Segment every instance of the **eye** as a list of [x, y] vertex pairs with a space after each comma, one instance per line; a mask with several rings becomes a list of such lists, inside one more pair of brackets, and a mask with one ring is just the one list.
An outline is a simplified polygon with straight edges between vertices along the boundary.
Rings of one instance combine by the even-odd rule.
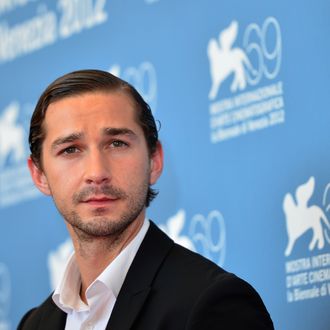
[[79, 149], [78, 148], [74, 146], [69, 146], [71, 147], [68, 147], [62, 150], [61, 153], [62, 154], [73, 154], [79, 152]]
[[129, 145], [125, 142], [120, 140], [115, 140], [111, 142], [110, 146], [114, 148], [119, 148], [126, 147]]

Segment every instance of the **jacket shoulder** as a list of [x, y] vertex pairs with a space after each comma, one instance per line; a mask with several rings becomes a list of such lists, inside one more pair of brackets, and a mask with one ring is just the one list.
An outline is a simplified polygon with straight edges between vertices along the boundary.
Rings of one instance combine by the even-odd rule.
[[163, 271], [168, 268], [168, 271], [172, 270], [178, 276], [182, 276], [185, 278], [189, 277], [196, 283], [200, 282], [206, 285], [220, 276], [220, 277], [225, 274], [228, 274], [227, 271], [222, 268], [218, 265], [212, 261], [197, 253], [187, 249], [175, 243], [174, 244], [166, 259], [166, 261], [163, 266]]
[[22, 318], [17, 328], [19, 330], [24, 330], [49, 329], [64, 329], [66, 320], [66, 314], [57, 307], [54, 303], [52, 299], [52, 295], [50, 295], [41, 305], [28, 311]]
[[164, 286], [167, 292], [164, 295], [164, 301], [166, 296], [175, 297], [177, 308], [186, 310], [185, 329], [194, 330], [206, 329], [210, 330], [222, 328], [227, 329], [239, 329], [272, 330], [274, 329], [271, 318], [261, 298], [257, 292], [250, 284], [233, 274], [228, 272], [204, 257], [175, 244], [172, 249], [163, 265], [162, 271], [159, 275], [155, 282], [155, 286], [160, 292]]
[[266, 330], [273, 330], [274, 328], [271, 318], [261, 298], [254, 288], [250, 284], [231, 273], [227, 273], [219, 276], [203, 291], [195, 302], [187, 322], [187, 329], [196, 330], [203, 329], [216, 330], [220, 324], [226, 329], [243, 329]]
[[[149, 307], [161, 305], [164, 310], [171, 311], [178, 323], [185, 324], [185, 329], [206, 329], [210, 330], [219, 328], [219, 326], [230, 329], [273, 329], [272, 320], [261, 298], [257, 292], [250, 284], [233, 274], [228, 272], [213, 262], [199, 254], [189, 250], [173, 242], [153, 282], [152, 290]], [[160, 308], [154, 311], [159, 313]], [[172, 324], [173, 330], [176, 324]]]
[[17, 330], [21, 330], [25, 328], [25, 326], [27, 323], [32, 314], [36, 311], [37, 308], [32, 308], [34, 309], [29, 310], [22, 318], [20, 321], [19, 326], [18, 324]]

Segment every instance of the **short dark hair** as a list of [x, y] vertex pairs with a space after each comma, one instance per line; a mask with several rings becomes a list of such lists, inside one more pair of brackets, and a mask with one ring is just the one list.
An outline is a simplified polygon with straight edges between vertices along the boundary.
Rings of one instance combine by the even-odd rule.
[[[154, 153], [159, 142], [157, 126], [151, 110], [149, 106], [135, 88], [127, 82], [115, 76], [108, 72], [100, 70], [79, 70], [63, 75], [50, 84], [41, 95], [36, 106], [31, 119], [29, 137], [29, 143], [31, 154], [31, 158], [38, 168], [42, 170], [42, 163], [41, 158], [42, 150], [42, 146], [45, 136], [44, 121], [47, 109], [50, 104], [61, 99], [72, 96], [81, 95], [90, 92], [96, 92], [100, 91], [109, 92], [122, 92], [129, 96], [133, 102], [136, 110], [136, 118], [137, 122], [142, 128], [146, 141], [150, 157]], [[149, 206], [150, 202], [155, 198], [158, 192], [149, 187], [146, 203], [146, 206]]]

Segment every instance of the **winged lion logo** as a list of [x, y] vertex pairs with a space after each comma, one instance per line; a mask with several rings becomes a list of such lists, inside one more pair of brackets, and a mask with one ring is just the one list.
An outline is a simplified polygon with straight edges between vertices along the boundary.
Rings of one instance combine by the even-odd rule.
[[308, 181], [297, 188], [295, 196], [296, 202], [290, 192], [285, 195], [283, 203], [283, 208], [286, 218], [286, 222], [288, 237], [288, 243], [285, 252], [285, 256], [289, 256], [297, 240], [308, 230], [312, 230], [313, 234], [311, 242], [309, 244], [309, 250], [312, 251], [316, 246], [319, 250], [323, 248], [325, 244], [326, 239], [330, 245], [329, 237], [322, 225], [323, 224], [330, 230], [330, 224], [323, 210], [319, 206], [315, 205], [308, 206], [309, 201], [314, 192], [315, 185], [315, 181], [314, 177], [310, 177]]
[[214, 38], [211, 39], [208, 44], [207, 52], [210, 64], [210, 72], [212, 83], [211, 89], [209, 93], [209, 99], [211, 100], [215, 99], [219, 89], [224, 80], [228, 78], [232, 74], [234, 75], [232, 83], [230, 87], [231, 92], [235, 92], [238, 90], [243, 90], [246, 88], [247, 82], [245, 67], [256, 74], [255, 70], [252, 66], [245, 52], [240, 47], [233, 48], [233, 45], [237, 37], [238, 31], [238, 22], [233, 20], [227, 28], [220, 32], [218, 39]]

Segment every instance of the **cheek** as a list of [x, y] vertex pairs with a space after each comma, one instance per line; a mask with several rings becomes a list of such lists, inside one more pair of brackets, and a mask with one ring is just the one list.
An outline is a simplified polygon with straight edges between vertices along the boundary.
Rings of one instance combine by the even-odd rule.
[[[46, 172], [47, 174], [47, 178], [49, 187], [54, 198], [58, 200], [70, 197], [78, 188], [75, 183], [78, 181], [78, 171], [73, 169], [69, 170], [69, 169], [65, 170], [60, 167], [55, 167], [50, 169]], [[72, 174], [75, 173], [75, 175]]]
[[[124, 180], [128, 185], [139, 185], [146, 180], [149, 181], [150, 173], [150, 167], [149, 160], [136, 158], [136, 159], [126, 163], [125, 165], [121, 164], [118, 164], [118, 169], [121, 173], [122, 180]], [[116, 181], [116, 175], [113, 171], [113, 180]]]

